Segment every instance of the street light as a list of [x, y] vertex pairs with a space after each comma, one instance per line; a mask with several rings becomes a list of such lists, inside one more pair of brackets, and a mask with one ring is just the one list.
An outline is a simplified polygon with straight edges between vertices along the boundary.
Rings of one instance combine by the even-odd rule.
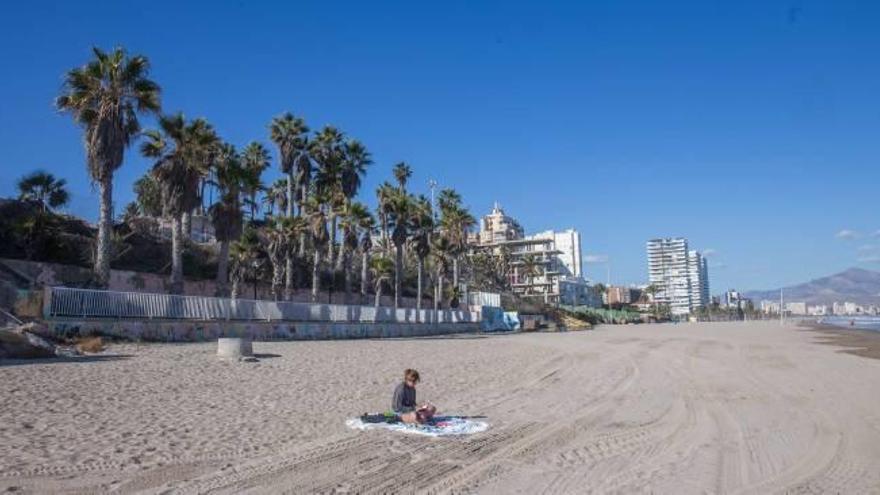
[[430, 189], [431, 193], [431, 199], [432, 213], [433, 219], [436, 223], [436, 217], [435, 194], [435, 190], [438, 185], [437, 181], [433, 179], [428, 179], [428, 185]]

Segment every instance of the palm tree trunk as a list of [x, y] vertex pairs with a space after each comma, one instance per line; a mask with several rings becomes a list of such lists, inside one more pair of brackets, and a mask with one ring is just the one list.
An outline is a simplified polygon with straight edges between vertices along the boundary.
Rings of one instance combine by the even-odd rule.
[[230, 298], [234, 300], [237, 299], [240, 291], [240, 283], [238, 279], [239, 278], [234, 277], [232, 283], [231, 291], [230, 294]]
[[109, 175], [99, 182], [100, 194], [100, 205], [94, 274], [96, 285], [103, 288], [107, 288], [109, 283], [110, 275], [110, 263], [112, 244], [112, 175], [106, 174]]
[[374, 307], [377, 308], [380, 306], [381, 296], [382, 289], [381, 291], [382, 284], [381, 279], [380, 279], [376, 286], [375, 296]]
[[284, 299], [288, 301], [292, 301], [293, 287], [293, 270], [294, 266], [293, 261], [293, 257], [292, 253], [288, 252], [285, 257], [285, 267], [284, 280], [285, 290]]
[[459, 260], [457, 255], [453, 257], [453, 287], [458, 289], [459, 285]]
[[281, 291], [282, 281], [284, 277], [283, 268], [280, 260], [274, 258], [273, 268], [272, 287], [272, 291], [273, 299], [276, 301], [280, 300], [281, 296]]
[[348, 249], [345, 244], [344, 235], [343, 240], [339, 247], [337, 258], [336, 269], [338, 272], [344, 269], [346, 261], [346, 256], [348, 252]]
[[360, 290], [362, 302], [366, 299], [369, 280], [368, 281], [369, 273], [368, 267], [369, 261], [369, 253], [365, 249], [362, 255], [361, 270], [361, 285]]
[[226, 297], [228, 292], [228, 274], [229, 258], [229, 241], [225, 240], [220, 242], [220, 245], [218, 262], [217, 283], [218, 294], [223, 297]]
[[[307, 194], [308, 190], [306, 184], [301, 184], [301, 197], [299, 203], [299, 208], [300, 216], [304, 215], [303, 214], [303, 207], [307, 198]], [[300, 237], [300, 241], [299, 245], [298, 256], [302, 258], [306, 258], [306, 235], [304, 232]]]
[[287, 179], [287, 189], [286, 193], [287, 197], [287, 209], [286, 213], [289, 218], [294, 216], [293, 208], [294, 198], [294, 194], [293, 192], [295, 188], [294, 183], [294, 176], [292, 168], [288, 174]]
[[182, 230], [184, 242], [190, 239], [192, 230], [191, 225], [192, 225], [191, 220], [192, 214], [189, 210], [182, 215]]
[[389, 243], [390, 239], [389, 235], [387, 214], [381, 213], [381, 218], [383, 234], [383, 247], [386, 254], [390, 252], [390, 247]]
[[182, 258], [183, 250], [183, 219], [179, 216], [172, 219], [172, 262], [170, 288], [171, 294], [183, 294], [183, 262]]
[[[293, 276], [293, 270], [294, 266], [292, 249], [288, 249], [285, 259], [285, 290], [284, 299], [288, 301], [292, 301], [294, 279]], [[286, 196], [287, 194], [286, 212], [287, 216], [292, 218], [294, 215], [294, 195], [293, 191], [295, 190], [293, 168], [288, 172], [287, 181], [287, 185]]]
[[320, 282], [319, 272], [319, 268], [321, 256], [319, 246], [315, 246], [314, 253], [312, 272], [312, 283], [311, 298], [312, 302], [317, 302], [318, 298], [318, 293]]
[[417, 257], [417, 269], [418, 273], [417, 280], [417, 310], [421, 310], [422, 306], [422, 299], [423, 277], [423, 260], [421, 257]]
[[344, 283], [345, 293], [345, 300], [346, 304], [349, 303], [351, 292], [352, 287], [351, 278], [351, 257], [347, 250], [340, 256], [343, 260]]
[[433, 303], [435, 314], [435, 322], [436, 320], [436, 313], [439, 308], [439, 295], [438, 297], [439, 292], [438, 288], [439, 282], [439, 268], [433, 286]]
[[403, 267], [402, 263], [403, 249], [403, 245], [395, 244], [395, 271], [394, 294], [394, 306], [397, 310], [400, 306], [400, 299], [401, 285], [403, 273]]
[[335, 248], [337, 233], [337, 216], [333, 213], [333, 209], [331, 206], [330, 211], [330, 241], [328, 244], [328, 265], [332, 271], [333, 267], [334, 269], [336, 259], [335, 256]]

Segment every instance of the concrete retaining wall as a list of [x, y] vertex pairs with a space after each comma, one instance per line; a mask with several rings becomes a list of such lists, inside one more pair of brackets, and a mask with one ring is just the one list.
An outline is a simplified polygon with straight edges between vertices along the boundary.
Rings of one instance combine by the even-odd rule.
[[243, 337], [258, 341], [277, 340], [321, 340], [367, 338], [383, 338], [427, 336], [477, 332], [479, 323], [402, 324], [342, 323], [318, 322], [246, 322], [198, 321], [122, 320], [54, 319], [47, 322], [50, 329], [58, 335], [65, 337], [95, 335], [108, 335], [134, 340], [165, 342], [191, 342], [212, 341], [222, 337]]

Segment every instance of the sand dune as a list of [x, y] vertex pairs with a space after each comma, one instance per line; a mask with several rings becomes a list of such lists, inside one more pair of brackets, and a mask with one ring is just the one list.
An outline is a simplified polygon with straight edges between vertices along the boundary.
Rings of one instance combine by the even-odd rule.
[[[22, 492], [60, 492], [183, 493], [426, 492], [535, 493], [633, 492], [678, 493], [880, 493], [880, 361], [841, 353], [837, 347], [815, 344], [816, 334], [768, 323], [714, 324], [602, 327], [592, 332], [373, 341], [256, 343], [255, 352], [264, 354], [258, 363], [227, 363], [216, 360], [211, 344], [116, 346], [110, 352], [122, 357], [84, 362], [0, 366], [0, 491], [14, 487]], [[444, 412], [487, 416], [491, 429], [468, 438], [428, 438], [378, 431], [358, 432], [345, 428], [346, 417], [387, 408], [393, 386], [404, 367], [417, 367], [424, 377], [418, 395], [439, 404]]]

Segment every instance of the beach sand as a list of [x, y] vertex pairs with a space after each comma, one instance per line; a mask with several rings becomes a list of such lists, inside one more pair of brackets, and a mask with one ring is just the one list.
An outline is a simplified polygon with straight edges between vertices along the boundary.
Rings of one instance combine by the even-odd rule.
[[[75, 362], [0, 365], [0, 491], [24, 492], [219, 493], [395, 492], [566, 493], [604, 492], [705, 493], [880, 493], [880, 361], [846, 353], [840, 345], [821, 345], [822, 335], [792, 326], [755, 322], [664, 325], [602, 326], [587, 332], [357, 341], [254, 343], [258, 363], [219, 362], [213, 344], [115, 345], [103, 357]], [[405, 367], [416, 367], [422, 375], [418, 398], [438, 404], [442, 412], [486, 416], [490, 430], [469, 437], [431, 438], [381, 431], [353, 431], [344, 426], [347, 417], [388, 409], [393, 388]]]

